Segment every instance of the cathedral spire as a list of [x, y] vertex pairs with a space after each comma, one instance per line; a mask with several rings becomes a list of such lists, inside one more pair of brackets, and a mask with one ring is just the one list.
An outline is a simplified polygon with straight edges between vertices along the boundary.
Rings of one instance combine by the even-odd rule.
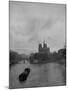
[[47, 44], [45, 43], [45, 39], [43, 42], [43, 48], [47, 47]]

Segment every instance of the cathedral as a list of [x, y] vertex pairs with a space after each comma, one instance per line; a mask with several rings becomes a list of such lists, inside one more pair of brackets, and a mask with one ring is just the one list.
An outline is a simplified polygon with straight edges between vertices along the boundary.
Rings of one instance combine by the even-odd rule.
[[45, 44], [45, 40], [44, 42], [39, 44], [38, 49], [38, 53], [45, 53], [49, 54], [50, 53], [50, 49], [48, 48], [46, 42]]

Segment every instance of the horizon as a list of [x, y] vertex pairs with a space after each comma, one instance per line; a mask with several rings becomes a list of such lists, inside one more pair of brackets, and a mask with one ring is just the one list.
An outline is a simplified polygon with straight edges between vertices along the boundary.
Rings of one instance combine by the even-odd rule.
[[[37, 51], [29, 53], [21, 53], [16, 50], [21, 49], [24, 50], [29, 48], [24, 48], [26, 49], [22, 48], [18, 48], [15, 50], [11, 49], [10, 50], [18, 53], [19, 54], [31, 55], [29, 54], [33, 53], [38, 53], [39, 52], [37, 48]], [[50, 53], [54, 53], [54, 52], [58, 53], [58, 50], [63, 49], [65, 47], [61, 48], [56, 51], [51, 51], [50, 49]], [[47, 46], [47, 48], [51, 49], [50, 48], [50, 47]], [[42, 44], [42, 43], [41, 42], [41, 44]]]

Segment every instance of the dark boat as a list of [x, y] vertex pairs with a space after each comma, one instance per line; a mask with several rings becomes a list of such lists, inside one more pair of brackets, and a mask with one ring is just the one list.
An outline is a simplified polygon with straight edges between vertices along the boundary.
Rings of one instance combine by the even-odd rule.
[[24, 72], [19, 75], [19, 80], [21, 83], [26, 81], [30, 72], [30, 68], [25, 68]]

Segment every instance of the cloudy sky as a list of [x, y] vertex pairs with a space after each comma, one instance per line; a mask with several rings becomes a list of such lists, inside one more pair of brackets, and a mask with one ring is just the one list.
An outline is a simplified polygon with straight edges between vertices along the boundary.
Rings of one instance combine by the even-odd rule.
[[39, 43], [44, 41], [45, 40], [47, 44], [51, 51], [56, 51], [61, 48], [64, 47], [65, 43], [65, 22], [66, 6], [63, 4], [54, 4], [38, 3], [33, 3], [14, 1], [10, 1], [9, 4], [9, 10], [10, 16], [9, 14], [10, 20], [9, 27], [10, 31], [9, 29], [10, 39], [9, 38], [10, 45], [10, 49], [12, 49], [19, 52], [20, 53], [26, 53], [26, 54], [37, 51], [38, 47], [38, 45]]

